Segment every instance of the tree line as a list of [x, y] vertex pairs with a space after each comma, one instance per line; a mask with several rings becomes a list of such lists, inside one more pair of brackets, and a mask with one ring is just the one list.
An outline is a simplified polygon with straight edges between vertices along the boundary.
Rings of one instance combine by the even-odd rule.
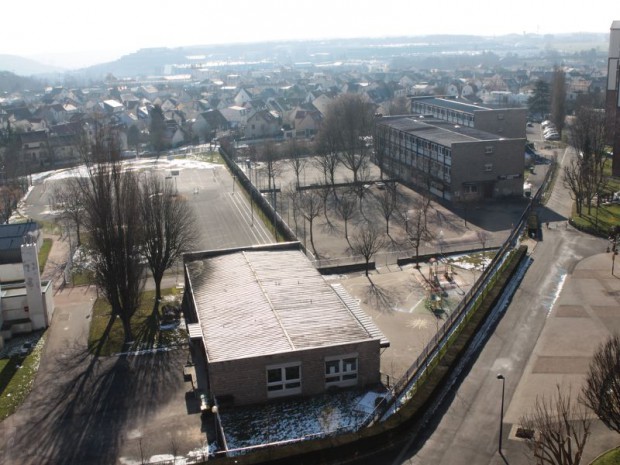
[[[91, 269], [95, 283], [111, 306], [111, 319], [119, 318], [123, 324], [125, 343], [133, 341], [131, 319], [139, 307], [148, 268], [154, 280], [157, 303], [161, 298], [161, 283], [165, 271], [181, 258], [182, 253], [193, 249], [198, 239], [198, 234], [194, 214], [188, 202], [178, 194], [173, 184], [159, 175], [151, 172], [139, 173], [125, 169], [122, 163], [120, 145], [109, 127], [99, 126], [92, 138], [85, 138], [82, 146], [87, 175], [69, 178], [53, 191], [53, 202], [62, 210], [62, 217], [76, 232], [77, 244], [85, 249], [92, 262]], [[153, 312], [159, 312], [156, 304]]]

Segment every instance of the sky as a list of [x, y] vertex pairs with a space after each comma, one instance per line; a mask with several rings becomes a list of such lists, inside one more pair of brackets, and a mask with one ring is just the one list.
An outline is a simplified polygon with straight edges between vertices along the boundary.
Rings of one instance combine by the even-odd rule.
[[76, 67], [112, 60], [142, 48], [285, 40], [368, 37], [409, 36], [435, 34], [503, 35], [509, 33], [532, 33], [547, 34], [571, 32], [609, 32], [612, 21], [620, 18], [620, 4], [615, 0], [589, 0], [577, 10], [564, 0], [526, 0], [508, 1], [470, 0], [442, 0], [438, 2], [423, 0], [311, 0], [306, 1], [274, 0], [182, 0], [167, 2], [136, 0], [109, 0], [98, 2], [85, 2], [81, 0], [35, 0], [31, 2], [3, 2], [0, 29], [0, 53], [34, 58], [49, 64]]

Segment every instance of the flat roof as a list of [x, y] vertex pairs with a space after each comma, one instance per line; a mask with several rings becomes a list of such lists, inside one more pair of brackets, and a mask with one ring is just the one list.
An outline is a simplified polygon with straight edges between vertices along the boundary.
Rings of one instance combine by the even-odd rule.
[[330, 286], [300, 250], [273, 246], [236, 249], [220, 254], [186, 260], [186, 267], [194, 300], [208, 360], [214, 362], [262, 356], [299, 350], [379, 339], [384, 346], [389, 344], [370, 319], [365, 320], [359, 304], [342, 289]]
[[412, 99], [415, 101], [422, 101], [427, 104], [434, 105], [439, 107], [451, 109], [464, 112], [473, 113], [474, 111], [487, 110], [492, 110], [492, 108], [482, 106], [451, 99], [440, 98], [432, 97], [417, 97]]
[[395, 119], [387, 119], [380, 123], [382, 125], [387, 125], [404, 132], [412, 134], [429, 141], [445, 146], [450, 146], [456, 143], [461, 143], [487, 141], [505, 139], [494, 134], [469, 127], [460, 125], [433, 118], [404, 117]]
[[4, 224], [0, 224], [0, 238], [18, 238], [21, 246], [23, 236], [29, 232], [35, 232], [38, 228], [38, 224], [33, 221], [26, 221], [28, 222], [16, 223]]

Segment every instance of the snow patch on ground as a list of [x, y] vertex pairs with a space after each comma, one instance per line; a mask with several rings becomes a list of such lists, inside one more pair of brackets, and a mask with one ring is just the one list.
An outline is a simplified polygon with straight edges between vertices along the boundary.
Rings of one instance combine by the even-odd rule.
[[229, 450], [277, 442], [307, 439], [358, 430], [374, 409], [375, 399], [386, 393], [352, 390], [347, 390], [309, 398], [276, 402], [269, 404], [228, 410], [220, 408], [220, 417]]

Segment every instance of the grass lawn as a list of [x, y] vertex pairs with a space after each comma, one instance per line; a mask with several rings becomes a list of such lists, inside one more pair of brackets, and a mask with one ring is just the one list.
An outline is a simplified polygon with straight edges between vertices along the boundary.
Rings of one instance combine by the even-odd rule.
[[93, 276], [91, 271], [83, 269], [72, 273], [72, 285], [75, 286], [87, 285], [93, 283]]
[[[598, 209], [594, 203], [589, 213], [586, 205], [583, 206], [581, 216], [576, 215], [575, 205], [573, 203], [572, 221], [580, 228], [599, 231], [602, 235], [607, 235], [612, 227], [620, 224], [620, 205], [616, 204], [608, 205], [601, 205]], [[620, 191], [620, 179], [611, 177], [611, 160], [607, 160], [605, 167], [605, 174], [609, 180], [605, 190], [607, 192], [615, 192]]]
[[591, 463], [593, 465], [616, 465], [620, 463], [620, 448], [616, 448], [609, 451]]
[[593, 204], [589, 215], [588, 212], [587, 206], [584, 205], [581, 216], [578, 216], [575, 211], [575, 207], [573, 204], [573, 212], [572, 221], [579, 226], [583, 228], [597, 230], [604, 234], [602, 235], [607, 235], [612, 227], [620, 224], [620, 205], [616, 204], [611, 205], [602, 205], [598, 208]]
[[[186, 342], [186, 332], [181, 327], [171, 330], [160, 330], [156, 319], [153, 314], [155, 291], [144, 291], [142, 298], [142, 303], [132, 318], [131, 323], [134, 341], [131, 347], [124, 351], [131, 351], [150, 350], [178, 345]], [[106, 331], [110, 322], [111, 310], [108, 302], [101, 297], [95, 302], [89, 336], [89, 351], [103, 356], [107, 356], [123, 352], [124, 336], [122, 324], [118, 318], [113, 322], [106, 336]], [[178, 305], [182, 296], [176, 288], [162, 289], [162, 301], [159, 309], [168, 302], [172, 304]]]
[[38, 253], [39, 267], [40, 272], [42, 273], [45, 267], [51, 248], [53, 243], [52, 239], [47, 238], [43, 240], [42, 245]]
[[41, 352], [44, 344], [44, 337], [41, 337], [31, 352], [24, 358], [20, 356], [15, 356], [0, 359], [0, 422], [14, 412], [30, 393], [39, 364]]

